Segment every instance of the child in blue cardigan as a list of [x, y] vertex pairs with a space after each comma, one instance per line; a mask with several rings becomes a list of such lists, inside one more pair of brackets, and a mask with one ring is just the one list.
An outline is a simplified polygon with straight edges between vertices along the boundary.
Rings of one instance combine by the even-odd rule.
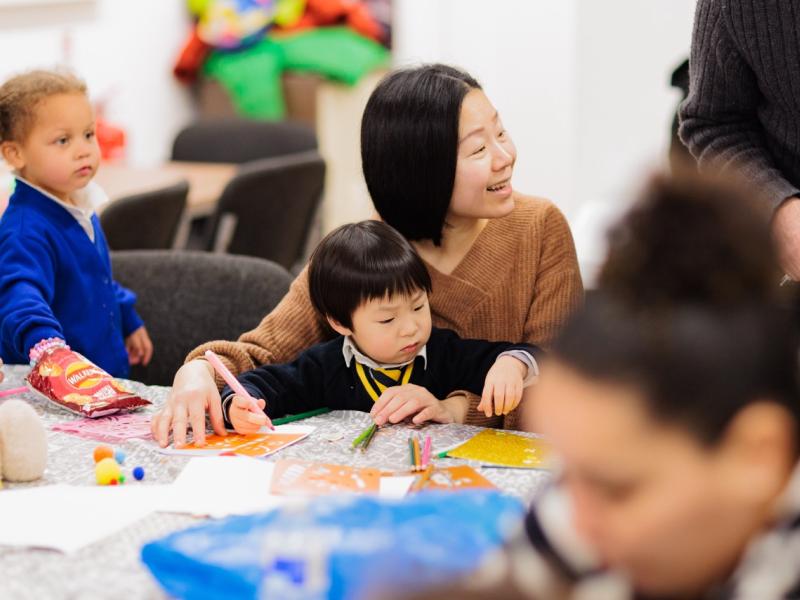
[[113, 280], [107, 244], [94, 209], [106, 199], [101, 189], [91, 181], [99, 166], [99, 150], [94, 131], [94, 118], [84, 82], [69, 73], [34, 71], [13, 77], [0, 87], [0, 152], [16, 173], [15, 190], [0, 221], [0, 356], [7, 363], [28, 363], [31, 350], [40, 342], [54, 338], [62, 340], [114, 376], [126, 377], [130, 364], [147, 364], [152, 354], [152, 343], [134, 307], [136, 296]]

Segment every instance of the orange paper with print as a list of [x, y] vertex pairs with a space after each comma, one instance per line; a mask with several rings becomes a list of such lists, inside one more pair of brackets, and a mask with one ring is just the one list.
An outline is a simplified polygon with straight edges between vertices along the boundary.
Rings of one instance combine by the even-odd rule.
[[381, 473], [378, 469], [370, 468], [360, 468], [340, 465], [298, 460], [280, 460], [276, 464], [272, 479], [271, 493], [281, 495], [321, 495], [343, 493], [378, 493], [380, 489], [380, 481]]
[[436, 468], [424, 484], [420, 489], [426, 491], [434, 490], [439, 491], [456, 491], [464, 489], [493, 489], [497, 487], [471, 467], [463, 465], [443, 468]]
[[304, 426], [277, 426], [274, 431], [245, 435], [231, 433], [226, 436], [210, 435], [206, 437], [206, 446], [198, 447], [191, 443], [182, 448], [169, 448], [161, 451], [170, 454], [192, 455], [196, 456], [229, 454], [243, 455], [257, 458], [267, 456], [301, 440], [309, 435], [315, 428]]
[[499, 430], [487, 429], [479, 433], [463, 444], [447, 453], [449, 457], [459, 458], [479, 461], [485, 463], [520, 468], [549, 468], [550, 445], [542, 439], [530, 438]]

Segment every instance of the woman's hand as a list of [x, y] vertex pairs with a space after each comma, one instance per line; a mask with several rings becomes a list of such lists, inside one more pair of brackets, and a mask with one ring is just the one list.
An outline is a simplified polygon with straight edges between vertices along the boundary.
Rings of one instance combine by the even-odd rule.
[[494, 414], [501, 415], [506, 415], [519, 405], [523, 391], [523, 383], [528, 367], [522, 361], [507, 355], [499, 357], [487, 374], [481, 400], [477, 407], [478, 410], [483, 411], [486, 417], [490, 417]]
[[185, 446], [187, 429], [191, 426], [195, 445], [205, 446], [206, 412], [208, 412], [213, 430], [218, 435], [226, 435], [219, 393], [214, 378], [213, 369], [207, 361], [199, 359], [185, 364], [177, 371], [170, 394], [164, 407], [154, 415], [151, 425], [151, 431], [154, 438], [162, 448], [168, 445], [170, 432], [172, 431], [175, 447]]

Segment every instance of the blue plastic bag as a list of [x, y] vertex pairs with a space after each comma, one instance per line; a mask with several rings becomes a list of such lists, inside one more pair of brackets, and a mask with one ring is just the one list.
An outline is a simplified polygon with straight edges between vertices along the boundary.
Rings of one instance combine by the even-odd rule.
[[465, 491], [457, 493], [422, 493], [400, 503], [365, 497], [323, 497], [301, 506], [287, 507], [268, 513], [228, 518], [178, 532], [143, 546], [141, 558], [168, 594], [189, 600], [217, 598], [358, 600], [374, 592], [410, 590], [447, 580], [474, 569], [487, 552], [499, 546], [524, 515], [520, 500], [492, 491]]

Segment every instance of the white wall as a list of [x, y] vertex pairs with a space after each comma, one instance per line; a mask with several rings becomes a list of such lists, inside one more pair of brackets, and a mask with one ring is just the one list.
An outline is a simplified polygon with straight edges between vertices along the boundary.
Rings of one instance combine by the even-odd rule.
[[[396, 63], [442, 61], [459, 65], [476, 75], [498, 108], [519, 149], [514, 185], [518, 190], [551, 198], [564, 210], [573, 227], [582, 267], [589, 281], [603, 256], [605, 224], [622, 209], [631, 189], [652, 166], [660, 164], [666, 155], [670, 121], [679, 96], [668, 85], [670, 73], [688, 52], [695, 0], [419, 0], [394, 0], [394, 51]], [[175, 132], [194, 115], [187, 91], [172, 78], [171, 69], [188, 29], [184, 0], [84, 0], [46, 8], [0, 8], [0, 79], [18, 70], [68, 61], [87, 80], [94, 98], [109, 98], [107, 117], [127, 130], [129, 137], [128, 158], [134, 164], [156, 164], [167, 157]]]
[[670, 73], [688, 53], [695, 0], [492, 0], [395, 0], [396, 62], [442, 61], [460, 65], [477, 77], [500, 112], [519, 150], [514, 187], [526, 193], [549, 197], [561, 207], [572, 224], [582, 268], [589, 283], [603, 255], [606, 224], [624, 208], [624, 202], [645, 172], [663, 163], [668, 145], [670, 124], [679, 94], [668, 86]]
[[184, 0], [85, 0], [78, 2], [44, 3], [29, 7], [0, 5], [0, 81], [21, 70], [67, 64], [86, 80], [93, 100], [107, 99], [106, 119], [126, 130], [128, 137], [127, 155], [130, 162], [141, 165], [155, 164], [168, 158], [172, 140], [178, 129], [192, 118], [193, 110], [187, 91], [172, 77], [171, 70], [187, 32], [189, 22]]
[[574, 32], [576, 16], [572, 0], [494, 0], [490, 3], [477, 0], [395, 0], [394, 55], [397, 65], [439, 61], [462, 67], [478, 79], [497, 108], [518, 149], [518, 158], [514, 178], [514, 187], [526, 193], [550, 197], [566, 210], [573, 195], [574, 178], [572, 172], [575, 153], [576, 123], [574, 116], [578, 99], [575, 95], [576, 49]]
[[670, 72], [688, 56], [694, 12], [695, 0], [578, 0], [576, 35], [578, 61], [576, 125], [577, 149], [571, 172], [575, 180], [575, 196], [569, 199], [568, 211], [585, 279], [591, 281], [604, 256], [606, 225], [619, 215], [643, 178], [654, 169], [666, 166], [672, 119], [681, 93], [669, 86]]

